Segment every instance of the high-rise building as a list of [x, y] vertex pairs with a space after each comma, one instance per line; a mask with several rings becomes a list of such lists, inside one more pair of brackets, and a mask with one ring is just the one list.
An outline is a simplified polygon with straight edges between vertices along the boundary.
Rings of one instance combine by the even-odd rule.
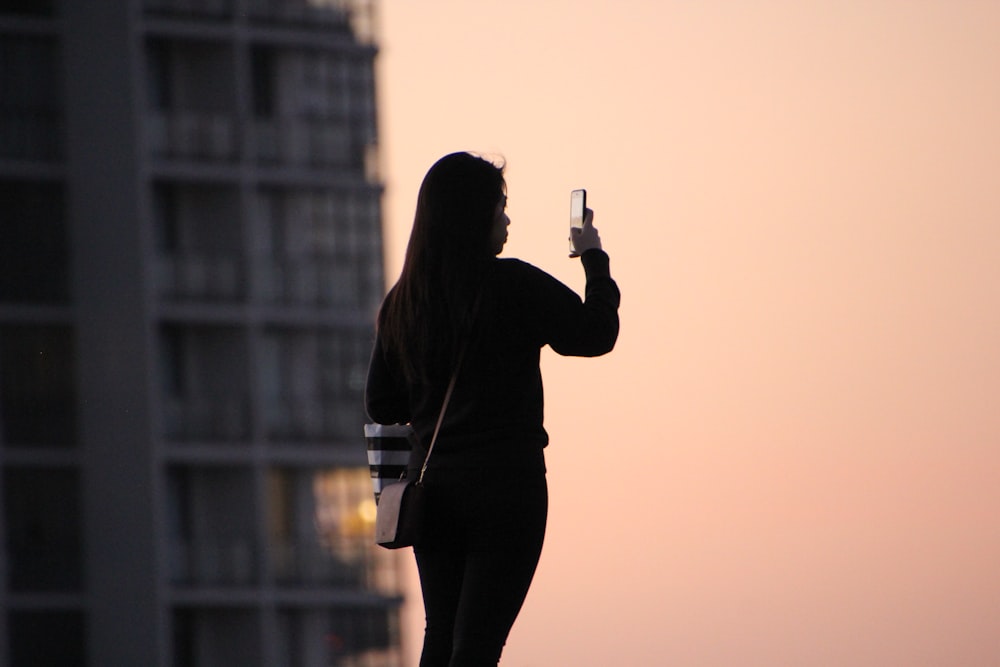
[[364, 420], [361, 398], [375, 312], [383, 292], [380, 185], [375, 124], [373, 7], [363, 0], [0, 0], [0, 537], [0, 663], [15, 667], [46, 665], [102, 667], [395, 667], [401, 664], [398, 617], [401, 593], [396, 556], [372, 543], [373, 495], [359, 429]]

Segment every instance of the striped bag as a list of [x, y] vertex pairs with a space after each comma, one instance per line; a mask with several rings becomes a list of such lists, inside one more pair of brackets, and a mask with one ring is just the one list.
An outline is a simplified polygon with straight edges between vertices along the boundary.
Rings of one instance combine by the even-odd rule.
[[367, 445], [367, 453], [375, 500], [377, 505], [384, 487], [404, 480], [415, 434], [409, 425], [368, 423], [364, 425], [364, 433]]

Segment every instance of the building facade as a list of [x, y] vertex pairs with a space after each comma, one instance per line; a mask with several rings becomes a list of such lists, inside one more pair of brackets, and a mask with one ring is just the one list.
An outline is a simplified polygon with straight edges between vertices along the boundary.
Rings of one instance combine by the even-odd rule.
[[0, 536], [0, 654], [11, 667], [42, 665], [205, 667], [395, 667], [401, 664], [399, 617], [401, 592], [396, 554], [372, 546], [374, 504], [360, 431], [364, 418], [361, 399], [375, 314], [384, 289], [373, 67], [375, 56], [371, 3], [358, 0], [0, 0]]

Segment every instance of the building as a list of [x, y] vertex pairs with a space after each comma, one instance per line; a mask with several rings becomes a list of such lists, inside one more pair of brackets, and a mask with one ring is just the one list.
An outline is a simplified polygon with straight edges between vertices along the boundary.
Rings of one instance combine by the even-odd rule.
[[383, 292], [371, 5], [360, 0], [0, 0], [0, 535], [0, 653], [11, 667], [46, 665], [108, 667], [394, 667], [401, 664], [398, 616], [401, 594], [396, 556], [371, 544], [372, 492], [360, 432], [364, 417], [361, 400], [374, 314]]

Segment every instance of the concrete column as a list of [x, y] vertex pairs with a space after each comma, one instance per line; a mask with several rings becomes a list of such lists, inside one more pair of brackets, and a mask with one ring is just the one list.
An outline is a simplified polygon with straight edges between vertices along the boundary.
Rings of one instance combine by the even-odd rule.
[[67, 117], [67, 154], [68, 212], [71, 234], [81, 443], [83, 459], [81, 480], [85, 567], [88, 665], [159, 666], [168, 653], [160, 622], [163, 612], [162, 589], [157, 553], [156, 466], [152, 442], [151, 403], [155, 326], [152, 320], [148, 276], [151, 257], [149, 223], [144, 218], [146, 184], [143, 175], [140, 115], [145, 107], [141, 94], [141, 36], [136, 28], [141, 6], [137, 0], [70, 0], [60, 3], [64, 32], [63, 48]]

